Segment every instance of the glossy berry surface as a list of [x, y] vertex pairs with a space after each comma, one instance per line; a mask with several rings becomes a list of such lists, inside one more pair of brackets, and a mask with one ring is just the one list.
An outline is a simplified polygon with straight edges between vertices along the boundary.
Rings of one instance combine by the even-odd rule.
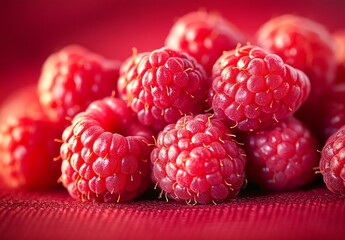
[[259, 47], [248, 45], [231, 51], [225, 52], [216, 62], [213, 69], [212, 82], [212, 89], [213, 93], [212, 105], [215, 115], [221, 119], [229, 119], [239, 129], [245, 131], [253, 131], [267, 126], [282, 119], [291, 115], [298, 110], [308, 97], [310, 90], [310, 83], [308, 77], [302, 72], [284, 63], [278, 55], [270, 53]]
[[316, 177], [315, 170], [319, 162], [319, 156], [317, 152], [318, 144], [316, 139], [305, 125], [295, 118], [291, 117], [281, 121], [266, 129], [250, 133], [245, 138], [244, 143], [244, 147], [248, 157], [246, 168], [247, 176], [249, 183], [255, 184], [268, 191], [287, 191], [302, 187], [314, 181]]
[[41, 105], [46, 113], [52, 120], [59, 121], [63, 121], [67, 117], [73, 118], [78, 113], [85, 110], [91, 102], [107, 96], [111, 96], [112, 92], [116, 90], [116, 84], [118, 79], [120, 63], [117, 61], [112, 61], [108, 60], [103, 57], [84, 48], [76, 45], [72, 45], [64, 48], [48, 57], [44, 63], [38, 85], [38, 89]]
[[62, 182], [69, 192], [72, 197], [84, 201], [113, 202], [128, 202], [138, 197], [145, 192], [150, 184], [150, 163], [149, 159], [151, 150], [149, 142], [151, 141], [152, 136], [150, 131], [137, 122], [130, 110], [122, 100], [110, 97], [106, 97], [90, 104], [86, 111], [77, 114], [73, 119], [71, 125], [64, 130], [62, 138], [63, 142], [60, 149], [60, 153], [62, 160]]
[[176, 50], [181, 50], [186, 52], [195, 58], [204, 68], [209, 75], [211, 75], [213, 65], [218, 58], [222, 55], [223, 51], [227, 51], [235, 48], [239, 44], [244, 42], [244, 37], [237, 27], [224, 18], [219, 14], [212, 12], [208, 12], [200, 10], [199, 11], [191, 12], [178, 18], [172, 27], [166, 39], [166, 45]]
[[332, 135], [328, 139], [323, 148], [321, 152], [320, 169], [324, 181], [328, 189], [333, 192], [345, 196], [345, 135], [345, 127], [342, 127]]
[[204, 107], [207, 93], [210, 83], [202, 66], [197, 63], [194, 58], [183, 52], [172, 50], [166, 47], [164, 47], [150, 52], [135, 54], [127, 59], [121, 66], [118, 84], [118, 92], [121, 98], [126, 101], [137, 115], [140, 122], [146, 126], [150, 126], [157, 130], [163, 129], [167, 124], [176, 122], [182, 116], [186, 114], [196, 114], [201, 112]]
[[61, 174], [60, 169], [62, 163], [53, 159], [59, 156], [59, 144], [53, 141], [60, 137], [61, 129], [54, 123], [49, 121], [44, 118], [35, 118], [22, 116], [10, 117], [1, 127], [0, 134], [0, 177], [6, 187], [11, 188], [30, 190], [47, 190], [56, 188], [58, 185], [58, 180]]
[[315, 106], [324, 92], [334, 83], [335, 79], [336, 64], [335, 55], [335, 48], [333, 39], [330, 33], [326, 27], [319, 23], [307, 18], [295, 15], [286, 14], [273, 18], [262, 25], [260, 29], [257, 31], [256, 44], [280, 56], [284, 62], [306, 73], [311, 82], [311, 92], [308, 104]]
[[176, 124], [171, 124], [167, 126], [159, 133], [155, 147], [151, 154], [152, 172], [152, 178], [168, 199], [171, 198], [180, 201], [185, 201], [190, 204], [208, 204], [212, 202], [219, 202], [228, 200], [236, 197], [243, 185], [245, 180], [245, 169], [246, 157], [242, 149], [234, 139], [229, 129], [219, 120], [208, 114], [201, 114], [194, 116], [186, 116], [179, 119]]

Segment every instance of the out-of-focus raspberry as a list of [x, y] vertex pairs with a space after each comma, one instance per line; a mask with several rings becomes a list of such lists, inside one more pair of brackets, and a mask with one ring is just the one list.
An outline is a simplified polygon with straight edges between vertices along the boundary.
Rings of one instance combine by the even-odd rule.
[[203, 11], [199, 11], [191, 12], [178, 18], [172, 27], [166, 39], [166, 45], [176, 50], [181, 50], [186, 52], [195, 58], [205, 69], [209, 76], [211, 74], [213, 65], [218, 58], [222, 55], [223, 51], [233, 50], [238, 44], [243, 43], [245, 38], [239, 29], [219, 14], [212, 12]]
[[44, 63], [38, 85], [39, 96], [43, 109], [50, 118], [55, 121], [63, 121], [67, 117], [72, 118], [78, 113], [84, 110], [93, 101], [107, 96], [111, 96], [112, 92], [115, 91], [119, 73], [120, 62], [108, 60], [103, 57], [80, 46], [72, 45], [64, 48], [48, 57]]

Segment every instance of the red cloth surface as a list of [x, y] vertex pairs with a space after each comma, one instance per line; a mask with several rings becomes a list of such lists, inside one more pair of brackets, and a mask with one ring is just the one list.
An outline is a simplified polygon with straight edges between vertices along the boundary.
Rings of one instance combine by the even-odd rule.
[[330, 192], [321, 184], [310, 188], [286, 193], [273, 194], [263, 193], [257, 190], [248, 190], [243, 192], [239, 198], [230, 202], [216, 205], [198, 206], [189, 206], [183, 203], [178, 203], [171, 201], [148, 199], [141, 199], [131, 203], [125, 204], [83, 203], [73, 200], [65, 190], [50, 192], [36, 192], [10, 191], [2, 190], [0, 194], [0, 239], [7, 239], [344, 239], [345, 207], [344, 198]]
[[[81, 203], [72, 199], [64, 189], [48, 192], [31, 192], [0, 189], [0, 239], [236, 239], [342, 239], [345, 234], [345, 199], [328, 191], [322, 182], [312, 187], [287, 193], [272, 194], [264, 193], [254, 189], [242, 192], [239, 198], [230, 202], [216, 205], [200, 206], [190, 206], [173, 202], [146, 198], [126, 204]], [[108, 0], [100, 1], [35, 0], [31, 1], [1, 1], [0, 6], [0, 97], [0, 103], [10, 93], [23, 85], [37, 81], [43, 61], [52, 53], [69, 44], [80, 44], [107, 57], [122, 60], [131, 55], [132, 47], [137, 47], [139, 52], [161, 47], [170, 27], [179, 15], [201, 8], [221, 13], [250, 36], [265, 21], [272, 17], [285, 13], [293, 13], [305, 16], [326, 24], [332, 32], [345, 26], [345, 4], [344, 0], [298, 1], [251, 0], [235, 1], [186, 1], [182, 0], [170, 1], [114, 1]]]

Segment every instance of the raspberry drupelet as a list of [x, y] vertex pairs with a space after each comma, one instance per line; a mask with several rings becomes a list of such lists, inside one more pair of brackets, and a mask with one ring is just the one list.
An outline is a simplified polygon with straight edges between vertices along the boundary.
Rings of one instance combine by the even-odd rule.
[[212, 107], [216, 116], [223, 120], [230, 120], [234, 126], [243, 131], [253, 131], [267, 126], [282, 119], [291, 115], [296, 112], [309, 95], [310, 89], [310, 83], [308, 78], [303, 72], [284, 63], [278, 55], [270, 53], [259, 47], [248, 45], [224, 53], [217, 61], [213, 67], [212, 84], [213, 97], [212, 100]]
[[195, 116], [187, 115], [179, 119], [176, 124], [168, 124], [159, 134], [156, 143], [156, 145], [151, 154], [152, 172], [152, 178], [164, 194], [167, 199], [170, 198], [179, 201], [185, 201], [189, 204], [205, 204], [221, 202], [237, 197], [241, 189], [245, 182], [245, 172], [246, 156], [230, 131], [220, 120], [215, 118], [209, 114], [200, 114]]
[[38, 84], [38, 88], [39, 98], [43, 109], [50, 118], [55, 121], [63, 121], [67, 118], [72, 118], [78, 113], [85, 110], [92, 101], [111, 95], [116, 89], [116, 85], [119, 75], [120, 62], [115, 60], [109, 60], [98, 54], [92, 52], [78, 45], [69, 45], [48, 57], [43, 65], [41, 75]]
[[85, 201], [112, 202], [128, 202], [142, 195], [147, 189], [151, 182], [150, 177], [150, 159], [152, 132], [137, 121], [132, 112], [121, 99], [111, 97], [108, 97], [92, 102], [86, 110], [78, 114], [73, 118], [72, 123], [63, 133], [60, 154], [63, 161], [61, 169], [62, 173], [61, 179], [63, 184], [67, 189], [72, 197]]
[[235, 48], [240, 43], [244, 43], [244, 34], [233, 24], [219, 14], [214, 12], [210, 12], [198, 10], [179, 17], [172, 27], [166, 39], [166, 45], [176, 50], [181, 50], [186, 52], [195, 58], [204, 68], [208, 75], [211, 75], [213, 63], [222, 55], [223, 51], [227, 51]]
[[120, 77], [118, 83], [118, 92], [120, 97], [126, 101], [131, 108], [137, 115], [140, 122], [146, 126], [150, 126], [157, 130], [163, 129], [167, 124], [176, 122], [182, 116], [186, 114], [197, 114], [203, 111], [210, 84], [209, 80], [202, 66], [196, 62], [194, 58], [184, 52], [172, 50], [166, 46], [155, 51], [136, 54], [135, 52], [121, 65], [120, 72]]
[[288, 191], [303, 187], [313, 182], [316, 178], [315, 170], [318, 166], [319, 161], [318, 146], [318, 142], [316, 138], [304, 124], [294, 117], [289, 117], [275, 124], [264, 130], [248, 133], [244, 138], [244, 147], [248, 158], [246, 167], [246, 171], [248, 182], [259, 186], [263, 189], [270, 191]]

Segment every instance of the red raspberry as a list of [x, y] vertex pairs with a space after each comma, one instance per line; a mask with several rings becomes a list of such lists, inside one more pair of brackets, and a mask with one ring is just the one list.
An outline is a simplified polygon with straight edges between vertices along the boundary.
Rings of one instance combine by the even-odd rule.
[[244, 36], [235, 26], [220, 15], [215, 13], [209, 13], [205, 11], [194, 11], [196, 12], [191, 12], [179, 18], [172, 27], [166, 39], [166, 45], [176, 50], [181, 50], [186, 52], [195, 58], [204, 68], [209, 75], [211, 75], [213, 65], [218, 58], [222, 55], [223, 51], [233, 49], [240, 43], [244, 43]]
[[321, 152], [321, 158], [319, 166], [324, 181], [328, 189], [333, 192], [345, 196], [345, 159], [344, 155], [345, 151], [345, 125], [339, 129], [339, 130], [329, 137], [324, 146]]
[[257, 185], [264, 189], [271, 191], [286, 191], [295, 189], [306, 185], [315, 180], [316, 176], [314, 169], [318, 166], [319, 158], [317, 151], [318, 144], [316, 139], [305, 125], [294, 117], [290, 117], [283, 120], [267, 129], [249, 133], [244, 138], [244, 144], [248, 159], [246, 169], [247, 176], [249, 182]]
[[322, 110], [321, 121], [321, 126], [318, 128], [322, 131], [319, 134], [324, 142], [333, 134], [341, 128], [345, 123], [345, 83], [341, 83], [333, 86], [333, 87], [329, 92], [325, 93], [325, 98], [324, 96], [323, 101], [320, 106]]
[[134, 54], [123, 63], [120, 70], [120, 77], [118, 83], [118, 91], [120, 96], [130, 105], [132, 109], [137, 115], [140, 122], [147, 126], [151, 126], [156, 130], [161, 130], [169, 123], [174, 123], [185, 114], [196, 114], [201, 112], [204, 106], [204, 102], [210, 85], [209, 81], [201, 65], [196, 62], [194, 58], [183, 52], [177, 51], [165, 47], [154, 51], [138, 54]]
[[262, 47], [269, 50], [274, 53], [279, 55], [286, 63], [305, 72], [311, 82], [311, 93], [307, 103], [313, 106], [317, 106], [321, 96], [324, 91], [331, 86], [334, 81], [336, 67], [334, 45], [333, 39], [328, 29], [313, 20], [298, 16], [286, 14], [272, 19], [261, 26], [257, 33], [257, 44]]
[[212, 106], [216, 116], [222, 119], [230, 119], [240, 130], [247, 131], [253, 131], [271, 124], [293, 114], [301, 105], [306, 99], [310, 91], [310, 83], [307, 76], [302, 72], [284, 63], [278, 55], [269, 53], [261, 48], [254, 46], [244, 46], [231, 51], [225, 52], [216, 62], [213, 69], [213, 88], [214, 94], [212, 102]]
[[335, 42], [336, 50], [336, 55], [337, 66], [336, 81], [339, 82], [345, 82], [345, 29], [341, 29], [333, 33], [333, 37]]
[[28, 116], [36, 118], [37, 117], [43, 117], [43, 114], [39, 99], [37, 92], [37, 84], [30, 84], [19, 88], [16, 91], [9, 94], [0, 105], [0, 126], [7, 123], [6, 122], [9, 117], [15, 117]]
[[148, 143], [152, 137], [151, 132], [136, 121], [132, 112], [121, 99], [110, 97], [106, 97], [90, 104], [86, 111], [79, 113], [74, 117], [70, 126], [65, 129], [62, 136], [63, 144], [61, 145], [60, 154], [63, 160], [62, 165], [62, 183], [68, 190], [71, 196], [82, 201], [115, 202], [126, 202], [130, 201], [144, 193], [150, 184], [150, 163], [149, 159], [151, 150]]
[[105, 59], [101, 56], [91, 52], [79, 46], [68, 46], [51, 55], [44, 63], [38, 85], [40, 100], [44, 110], [51, 119], [59, 121], [64, 120], [66, 116], [71, 117], [75, 116], [79, 112], [85, 110], [88, 105], [93, 101], [111, 95], [116, 88], [116, 85], [119, 74], [119, 69], [120, 63], [116, 61], [110, 61]]
[[176, 124], [169, 124], [159, 133], [156, 145], [151, 155], [152, 171], [152, 178], [165, 193], [166, 197], [191, 203], [207, 204], [213, 202], [218, 202], [228, 200], [236, 197], [243, 185], [245, 178], [245, 173], [244, 171], [246, 159], [244, 152], [234, 139], [229, 129], [219, 120], [208, 114], [200, 114], [196, 116], [186, 116], [179, 119]]
[[2, 127], [0, 131], [0, 175], [5, 185], [10, 188], [19, 188], [33, 190], [46, 190], [58, 187], [58, 179], [61, 173], [60, 171], [61, 163], [57, 161], [52, 160], [59, 155], [59, 144], [53, 141], [61, 135], [61, 128], [54, 123], [43, 118], [21, 117], [14, 117], [9, 119]]

